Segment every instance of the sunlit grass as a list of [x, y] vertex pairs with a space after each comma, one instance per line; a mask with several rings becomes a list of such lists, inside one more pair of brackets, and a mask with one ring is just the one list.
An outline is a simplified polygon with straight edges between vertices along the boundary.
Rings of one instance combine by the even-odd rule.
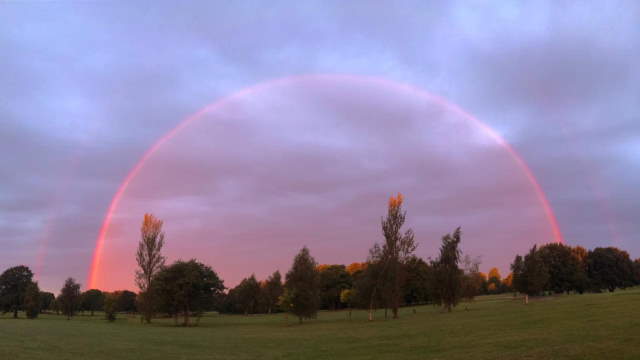
[[479, 297], [474, 303], [460, 305], [453, 313], [443, 313], [437, 308], [430, 306], [403, 309], [399, 320], [383, 320], [383, 311], [377, 311], [377, 321], [368, 322], [364, 311], [354, 311], [352, 321], [347, 320], [347, 312], [320, 312], [317, 320], [298, 325], [296, 319], [281, 314], [245, 316], [209, 314], [202, 319], [199, 326], [190, 328], [174, 327], [172, 319], [157, 319], [151, 326], [142, 324], [137, 317], [121, 315], [114, 324], [103, 320], [101, 314], [80, 316], [68, 321], [63, 316], [45, 315], [36, 320], [12, 319], [9, 313], [0, 318], [0, 359], [260, 359], [289, 358], [294, 359], [333, 358], [467, 359], [640, 359], [640, 288], [612, 293], [558, 296], [534, 300], [527, 306], [507, 295]]

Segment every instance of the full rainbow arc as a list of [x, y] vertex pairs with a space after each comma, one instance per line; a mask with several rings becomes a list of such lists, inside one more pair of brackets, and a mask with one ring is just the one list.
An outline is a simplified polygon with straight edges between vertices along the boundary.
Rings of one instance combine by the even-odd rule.
[[499, 145], [504, 148], [526, 177], [534, 190], [547, 219], [555, 242], [564, 243], [558, 222], [550, 204], [542, 188], [531, 170], [524, 160], [506, 140], [490, 127], [456, 105], [450, 103], [443, 98], [411, 85], [396, 82], [376, 77], [335, 74], [319, 74], [317, 75], [304, 75], [281, 78], [257, 84], [231, 94], [207, 106], [183, 120], [175, 127], [159, 139], [146, 151], [124, 179], [111, 200], [97, 238], [93, 256], [88, 276], [88, 288], [96, 288], [100, 271], [101, 259], [106, 237], [113, 215], [129, 185], [156, 151], [182, 130], [206, 114], [224, 106], [230, 102], [274, 87], [306, 81], [323, 80], [343, 81], [382, 86], [400, 91], [405, 91], [424, 99], [432, 101], [456, 114], [479, 128]]

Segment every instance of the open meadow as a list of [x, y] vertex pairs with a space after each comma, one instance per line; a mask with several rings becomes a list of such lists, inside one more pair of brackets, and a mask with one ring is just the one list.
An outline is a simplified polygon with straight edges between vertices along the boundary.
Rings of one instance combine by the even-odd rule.
[[400, 320], [383, 320], [383, 311], [378, 311], [376, 321], [368, 323], [365, 311], [354, 311], [352, 321], [347, 320], [348, 311], [319, 312], [318, 319], [298, 325], [296, 319], [283, 314], [246, 316], [207, 314], [197, 327], [175, 327], [171, 319], [157, 319], [150, 325], [141, 325], [138, 317], [122, 315], [113, 324], [103, 320], [102, 314], [77, 316], [68, 322], [64, 316], [43, 314], [36, 320], [12, 319], [9, 313], [0, 318], [0, 359], [291, 359], [371, 359], [375, 358], [424, 359], [640, 359], [640, 287], [609, 293], [544, 297], [533, 300], [527, 306], [507, 295], [478, 297], [474, 303], [462, 303], [450, 315], [431, 305], [402, 309]]

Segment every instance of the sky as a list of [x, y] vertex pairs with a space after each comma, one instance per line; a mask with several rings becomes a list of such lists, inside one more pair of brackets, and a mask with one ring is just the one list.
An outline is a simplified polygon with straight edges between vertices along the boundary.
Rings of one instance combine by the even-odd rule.
[[[505, 273], [515, 254], [554, 239], [539, 195], [513, 154], [491, 134], [499, 135], [527, 164], [553, 209], [566, 244], [588, 247], [617, 246], [640, 258], [640, 191], [640, 18], [640, 5], [634, 1], [613, 1], [597, 4], [557, 1], [527, 3], [470, 1], [427, 2], [415, 1], [196, 2], [3, 1], [0, 10], [0, 269], [24, 263], [33, 269], [42, 288], [58, 291], [66, 277], [76, 277], [85, 287], [99, 232], [113, 197], [136, 164], [141, 166], [124, 191], [107, 227], [97, 286], [105, 289], [134, 288], [135, 249], [143, 214], [149, 211], [165, 221], [167, 260], [196, 258], [211, 265], [230, 287], [253, 272], [261, 279], [274, 270], [287, 271], [296, 252], [306, 244], [319, 263], [347, 263], [364, 260], [373, 243], [381, 241], [380, 223], [390, 194], [404, 193], [407, 225], [415, 230], [419, 256], [436, 257], [441, 236], [462, 225], [464, 253], [482, 258], [482, 270], [496, 265]], [[172, 130], [196, 112], [218, 103], [178, 131]], [[167, 133], [173, 134], [140, 164], [140, 159]]]

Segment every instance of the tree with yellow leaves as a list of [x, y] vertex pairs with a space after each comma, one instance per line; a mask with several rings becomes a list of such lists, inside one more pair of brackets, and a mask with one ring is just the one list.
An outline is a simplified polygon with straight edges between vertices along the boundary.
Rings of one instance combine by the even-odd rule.
[[136, 283], [140, 289], [140, 293], [138, 299], [138, 307], [145, 321], [149, 324], [154, 313], [154, 305], [152, 289], [152, 281], [154, 277], [163, 267], [165, 262], [165, 258], [161, 253], [164, 242], [165, 235], [162, 229], [163, 221], [150, 214], [145, 214], [141, 228], [141, 238], [139, 242], [136, 257], [137, 262], [139, 267], [136, 271]]
[[393, 314], [393, 318], [398, 318], [398, 311], [403, 294], [402, 289], [406, 277], [403, 270], [406, 262], [413, 254], [417, 246], [414, 240], [414, 234], [412, 229], [408, 229], [402, 234], [401, 229], [405, 222], [406, 216], [406, 211], [403, 211], [402, 206], [404, 200], [402, 194], [398, 193], [397, 196], [391, 196], [389, 200], [387, 216], [381, 220], [381, 224], [382, 230], [385, 240], [382, 246], [375, 244], [370, 253], [370, 261], [378, 266], [381, 270], [376, 281], [376, 285], [371, 293], [370, 308], [370, 321], [372, 318], [372, 313], [374, 301], [379, 290], [386, 299], [385, 310], [389, 305]]
[[500, 270], [495, 267], [494, 267], [490, 269], [488, 276], [488, 282], [487, 289], [489, 293], [497, 293], [501, 291], [502, 287], [501, 276], [499, 271]]

